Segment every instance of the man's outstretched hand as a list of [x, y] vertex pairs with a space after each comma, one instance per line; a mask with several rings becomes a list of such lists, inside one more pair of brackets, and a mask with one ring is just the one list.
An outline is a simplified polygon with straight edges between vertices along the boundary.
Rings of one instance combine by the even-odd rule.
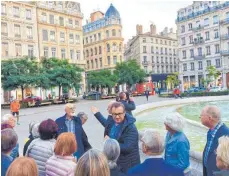
[[100, 111], [97, 109], [99, 108], [97, 108], [93, 106], [90, 107], [92, 108], [90, 108], [92, 113], [95, 114]]

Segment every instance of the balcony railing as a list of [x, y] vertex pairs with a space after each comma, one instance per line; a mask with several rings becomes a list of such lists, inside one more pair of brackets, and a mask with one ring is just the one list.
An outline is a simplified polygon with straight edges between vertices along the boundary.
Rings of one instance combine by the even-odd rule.
[[176, 22], [180, 22], [191, 19], [196, 18], [196, 17], [201, 15], [204, 14], [205, 14], [216, 11], [222, 8], [225, 8], [229, 6], [229, 2], [228, 1], [226, 2], [213, 7], [208, 7], [208, 8], [194, 13], [194, 12], [186, 16], [182, 17], [178, 17], [176, 20]]
[[149, 61], [142, 61], [143, 66], [144, 65], [148, 65], [149, 63]]
[[221, 36], [221, 39], [224, 40], [229, 40], [229, 34], [225, 34]]
[[229, 18], [227, 18], [225, 19], [220, 21], [220, 23], [224, 25], [225, 24], [229, 24]]
[[199, 56], [194, 56], [194, 60], [200, 60], [205, 58], [205, 55], [197, 55]]
[[193, 44], [194, 45], [199, 45], [204, 43], [204, 42], [203, 38], [199, 39], [195, 38]]
[[4, 36], [8, 36], [8, 33], [4, 32], [1, 32], [1, 35]]
[[229, 49], [227, 50], [225, 50], [221, 51], [221, 55], [224, 56], [229, 56]]
[[205, 28], [204, 27], [203, 25], [199, 25], [199, 26], [191, 29], [194, 31], [198, 31]]

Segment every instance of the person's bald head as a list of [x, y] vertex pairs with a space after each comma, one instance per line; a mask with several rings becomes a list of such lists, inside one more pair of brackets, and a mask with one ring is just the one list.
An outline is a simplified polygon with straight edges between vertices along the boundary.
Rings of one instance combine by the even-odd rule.
[[201, 116], [200, 114], [202, 124], [210, 128], [214, 127], [220, 120], [221, 122], [221, 114], [219, 108], [216, 106], [210, 106], [208, 105], [204, 107], [201, 112]]
[[113, 113], [111, 112], [111, 108], [112, 104], [116, 102], [116, 101], [113, 100], [108, 103], [108, 107], [107, 110], [109, 114]]
[[75, 111], [76, 109], [75, 105], [74, 105], [70, 103], [69, 103], [65, 105], [65, 111], [68, 116], [71, 117], [75, 115]]

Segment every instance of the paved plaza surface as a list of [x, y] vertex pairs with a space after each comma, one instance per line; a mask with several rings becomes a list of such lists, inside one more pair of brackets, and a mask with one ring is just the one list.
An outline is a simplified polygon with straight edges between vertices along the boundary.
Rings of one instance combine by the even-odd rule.
[[[15, 129], [18, 135], [19, 141], [20, 154], [22, 154], [25, 139], [28, 137], [29, 133], [29, 123], [32, 121], [38, 121], [40, 122], [45, 119], [50, 118], [54, 120], [59, 117], [64, 115], [65, 114], [64, 109], [65, 104], [60, 104], [62, 105], [57, 105], [45, 106], [37, 108], [31, 108], [21, 109], [20, 112], [20, 125], [16, 125]], [[108, 99], [110, 100], [101, 100], [97, 101], [89, 100], [80, 100], [76, 104], [76, 113], [77, 113], [81, 111], [86, 112], [88, 115], [88, 120], [84, 126], [83, 126], [86, 133], [88, 137], [89, 141], [93, 148], [102, 149], [103, 141], [104, 128], [102, 126], [94, 116], [91, 112], [90, 109], [91, 106], [96, 106], [102, 113], [106, 118], [108, 114], [107, 112], [107, 108], [108, 102], [112, 100], [113, 99]], [[160, 98], [156, 95], [154, 96], [150, 96], [148, 101], [147, 103], [146, 98], [145, 96], [135, 97], [134, 98], [136, 105], [140, 105], [148, 103], [162, 101], [169, 100], [173, 100], [175, 99]], [[5, 114], [10, 113], [10, 109], [2, 109], [1, 116]]]

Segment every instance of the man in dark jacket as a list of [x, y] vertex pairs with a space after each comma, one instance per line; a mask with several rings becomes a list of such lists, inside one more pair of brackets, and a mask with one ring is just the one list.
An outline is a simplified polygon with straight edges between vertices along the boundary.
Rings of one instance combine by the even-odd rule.
[[148, 98], [150, 93], [148, 89], [145, 91], [145, 95], [148, 102]]
[[91, 145], [89, 144], [87, 136], [85, 132], [82, 127], [82, 122], [80, 118], [75, 116], [74, 117], [75, 110], [74, 105], [69, 103], [67, 105], [66, 103], [65, 110], [66, 114], [63, 116], [55, 120], [58, 126], [58, 135], [65, 132], [70, 132], [74, 133], [76, 138], [77, 144], [77, 152], [73, 154], [79, 159], [85, 152], [91, 148]]
[[119, 95], [119, 102], [120, 102], [124, 105], [126, 113], [130, 114], [132, 117], [132, 110], [135, 110], [136, 108], [135, 104], [133, 100], [133, 98], [129, 97], [128, 99], [125, 92], [121, 92]]
[[111, 105], [112, 118], [108, 117], [106, 120], [103, 116], [98, 110], [96, 107], [91, 107], [91, 110], [95, 116], [99, 121], [105, 128], [105, 130], [104, 134], [105, 138], [111, 138], [116, 139], [119, 143], [121, 151], [120, 155], [118, 159], [117, 164], [122, 172], [127, 173], [128, 169], [140, 163], [140, 159], [138, 141], [138, 132], [136, 127], [134, 123], [136, 121], [132, 116], [125, 112], [125, 108], [123, 104], [119, 102], [116, 102]]
[[201, 122], [204, 125], [209, 128], [209, 130], [207, 134], [207, 141], [206, 145], [204, 149], [203, 156], [203, 176], [211, 176], [215, 175], [213, 173], [219, 170], [216, 165], [216, 152], [215, 152], [218, 146], [218, 139], [222, 136], [226, 135], [227, 137], [229, 134], [229, 129], [226, 125], [221, 122], [221, 117], [219, 109], [215, 106], [206, 106], [202, 111], [200, 116]]

